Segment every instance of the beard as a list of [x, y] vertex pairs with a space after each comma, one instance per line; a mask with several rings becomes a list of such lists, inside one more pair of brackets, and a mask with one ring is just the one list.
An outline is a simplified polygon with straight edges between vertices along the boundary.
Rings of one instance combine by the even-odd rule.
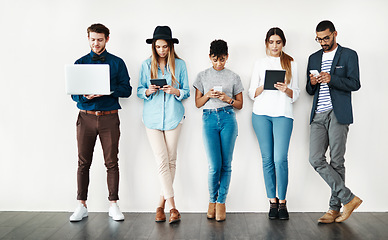
[[99, 55], [103, 52], [105, 51], [105, 47], [101, 48], [101, 49], [97, 54]]
[[321, 46], [324, 51], [328, 51], [332, 50], [332, 49], [334, 45], [334, 41], [332, 41], [331, 44], [329, 44], [321, 45]]

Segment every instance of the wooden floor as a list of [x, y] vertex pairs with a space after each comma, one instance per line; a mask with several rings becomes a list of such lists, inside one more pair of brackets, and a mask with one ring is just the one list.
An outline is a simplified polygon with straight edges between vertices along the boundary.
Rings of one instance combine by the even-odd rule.
[[154, 214], [148, 213], [125, 213], [125, 221], [117, 222], [110, 219], [107, 213], [89, 213], [89, 217], [80, 222], [72, 223], [68, 220], [71, 213], [55, 212], [0, 212], [0, 239], [36, 239], [40, 240], [47, 239], [101, 239], [105, 240], [112, 239], [240, 239], [293, 239], [297, 240], [304, 239], [310, 240], [321, 239], [344, 239], [348, 240], [361, 239], [388, 239], [388, 213], [353, 213], [351, 217], [343, 223], [325, 224], [317, 224], [317, 219], [324, 213], [290, 213], [290, 220], [286, 221], [276, 220], [268, 220], [266, 213], [228, 213], [225, 223], [207, 219], [205, 213], [183, 213], [181, 222], [173, 224], [154, 222]]

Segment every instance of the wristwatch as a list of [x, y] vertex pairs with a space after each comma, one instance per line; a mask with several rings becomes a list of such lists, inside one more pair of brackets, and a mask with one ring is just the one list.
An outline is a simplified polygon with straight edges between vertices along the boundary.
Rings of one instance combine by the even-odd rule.
[[233, 105], [234, 101], [232, 98], [229, 103], [232, 105]]

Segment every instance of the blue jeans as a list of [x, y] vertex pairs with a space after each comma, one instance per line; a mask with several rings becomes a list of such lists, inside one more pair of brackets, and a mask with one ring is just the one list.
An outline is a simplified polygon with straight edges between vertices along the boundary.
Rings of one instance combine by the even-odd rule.
[[237, 123], [233, 107], [229, 106], [223, 108], [211, 109], [203, 109], [203, 136], [208, 158], [208, 165], [209, 169], [208, 178], [210, 201], [212, 203], [218, 202], [219, 203], [225, 203], [229, 187], [231, 176], [231, 165], [235, 143], [238, 133]]
[[293, 126], [293, 119], [285, 117], [268, 117], [270, 116], [252, 114], [252, 124], [258, 140], [261, 152], [263, 164], [263, 171], [267, 195], [268, 198], [276, 198], [276, 183], [277, 185], [279, 200], [285, 200], [286, 196], [288, 181], [288, 154], [289, 144]]

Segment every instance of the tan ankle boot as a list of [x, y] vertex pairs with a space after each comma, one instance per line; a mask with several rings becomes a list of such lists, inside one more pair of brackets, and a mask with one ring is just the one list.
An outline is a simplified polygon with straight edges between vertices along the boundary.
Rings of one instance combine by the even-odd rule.
[[335, 219], [335, 222], [342, 222], [349, 218], [353, 211], [359, 207], [363, 201], [359, 198], [356, 195], [348, 204], [344, 205], [344, 207], [343, 211], [341, 215]]
[[176, 222], [180, 221], [181, 220], [181, 216], [178, 210], [174, 208], [170, 210], [170, 215], [169, 222], [170, 224]]
[[209, 203], [207, 215], [208, 220], [209, 219], [214, 219], [216, 215], [216, 203]]
[[216, 212], [215, 217], [216, 215], [216, 221], [224, 221], [226, 218], [226, 208], [225, 203], [221, 204], [222, 203], [216, 203]]
[[340, 215], [339, 211], [329, 210], [322, 216], [322, 217], [318, 219], [318, 222], [321, 223], [333, 223], [338, 216], [340, 216]]
[[162, 222], [166, 221], [166, 216], [164, 210], [164, 208], [160, 207], [159, 206], [156, 210], [156, 214], [155, 219], [156, 222]]

